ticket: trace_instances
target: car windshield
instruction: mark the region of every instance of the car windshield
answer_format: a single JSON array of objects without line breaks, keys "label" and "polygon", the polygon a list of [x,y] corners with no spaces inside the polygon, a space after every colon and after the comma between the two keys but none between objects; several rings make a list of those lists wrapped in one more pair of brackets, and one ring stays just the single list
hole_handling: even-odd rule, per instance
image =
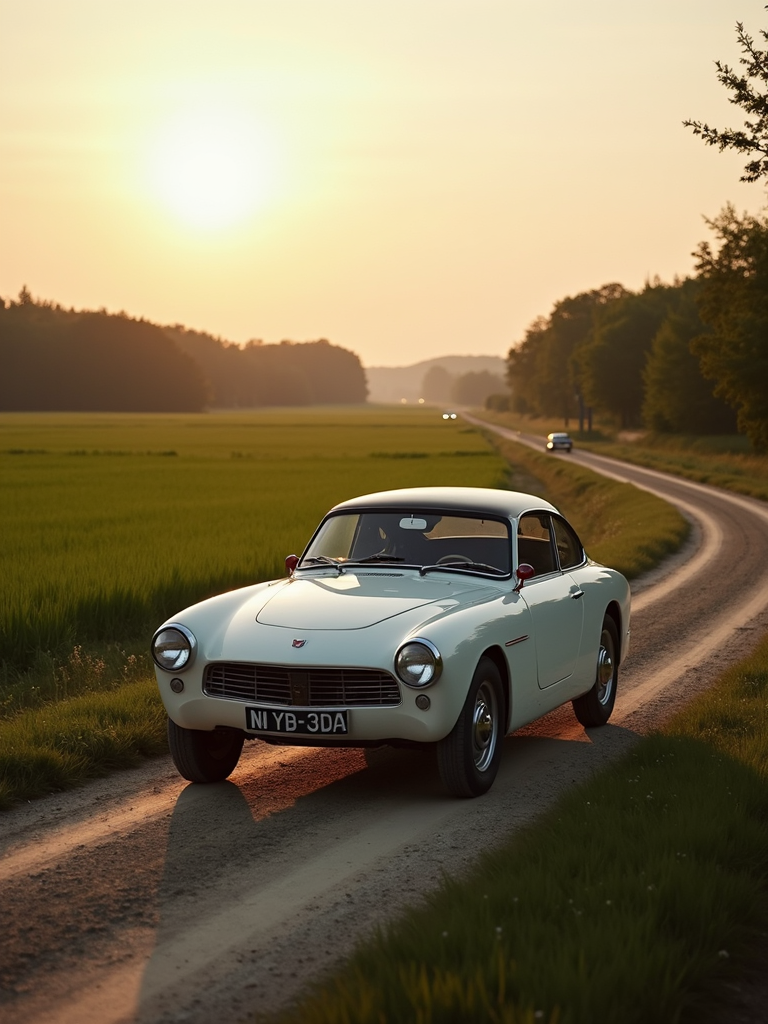
[{"label": "car windshield", "polygon": [[325,520],[302,557],[299,567],[304,568],[329,564],[387,564],[504,576],[511,574],[511,547],[509,523],[504,520],[463,513],[437,513],[433,511],[405,509],[335,513]]}]

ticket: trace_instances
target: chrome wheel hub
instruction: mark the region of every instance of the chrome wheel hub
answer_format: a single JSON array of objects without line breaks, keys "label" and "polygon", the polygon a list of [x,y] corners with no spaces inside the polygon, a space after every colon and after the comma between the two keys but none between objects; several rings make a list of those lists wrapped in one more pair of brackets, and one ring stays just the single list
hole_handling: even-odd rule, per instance
[{"label": "chrome wheel hub", "polygon": [[597,697],[600,704],[606,704],[610,697],[613,685],[615,656],[612,635],[606,630],[602,631],[598,655],[597,676]]},{"label": "chrome wheel hub", "polygon": [[473,716],[472,733],[473,757],[476,768],[480,771],[485,771],[492,761],[498,739],[498,718],[496,696],[494,689],[489,683],[485,682],[479,688],[476,698]]}]

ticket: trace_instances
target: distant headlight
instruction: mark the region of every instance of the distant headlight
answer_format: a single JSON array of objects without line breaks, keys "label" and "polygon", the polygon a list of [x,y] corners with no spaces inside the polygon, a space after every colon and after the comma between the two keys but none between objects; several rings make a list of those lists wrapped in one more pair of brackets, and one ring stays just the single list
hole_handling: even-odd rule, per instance
[{"label": "distant headlight", "polygon": [[406,642],[395,655],[395,668],[400,679],[409,686],[417,688],[425,687],[435,682],[440,676],[442,669],[442,658],[436,647],[428,641],[421,639]]},{"label": "distant headlight", "polygon": [[155,635],[152,641],[151,648],[152,657],[157,665],[165,671],[178,673],[189,667],[193,659],[197,644],[195,637],[186,627],[179,625],[172,625],[161,628]]}]

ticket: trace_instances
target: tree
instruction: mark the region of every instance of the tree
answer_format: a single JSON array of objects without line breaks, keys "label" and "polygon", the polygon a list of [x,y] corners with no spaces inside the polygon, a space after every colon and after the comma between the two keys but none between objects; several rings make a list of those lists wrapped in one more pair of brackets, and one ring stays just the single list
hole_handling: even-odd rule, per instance
[{"label": "tree", "polygon": [[532,413],[537,414],[540,410],[539,397],[546,397],[539,394],[539,376],[538,367],[540,354],[543,350],[544,341],[549,321],[544,317],[539,317],[527,328],[524,339],[509,350],[507,360],[506,381],[512,396],[512,407],[515,411],[523,414]]},{"label": "tree", "polygon": [[452,388],[452,400],[460,405],[483,406],[488,396],[504,389],[504,382],[501,377],[486,370],[477,372],[469,372],[456,378]]},{"label": "tree", "polygon": [[423,377],[421,388],[423,396],[427,402],[445,403],[450,401],[451,392],[456,378],[441,365],[437,364],[430,367]]},{"label": "tree", "polygon": [[690,344],[693,338],[705,333],[706,327],[700,319],[696,302],[702,287],[700,279],[688,279],[677,290],[675,307],[670,311],[653,340],[644,371],[645,395],[643,406],[643,418],[646,426],[653,431],[695,434],[733,433],[736,429],[735,411],[721,398],[714,395],[714,386],[703,377],[697,356],[691,352]]},{"label": "tree", "polygon": [[579,358],[584,398],[588,404],[609,413],[626,429],[640,426],[644,394],[643,385],[643,372],[652,341],[668,312],[670,287],[657,282],[649,285],[640,293],[626,293],[596,309],[595,324],[590,336],[580,351]]},{"label": "tree", "polygon": [[619,284],[614,283],[561,300],[555,304],[549,317],[539,317],[530,325],[522,342],[509,351],[507,363],[507,380],[513,396],[512,404],[516,411],[561,417],[566,424],[575,413],[582,389],[581,350],[591,337],[597,312],[603,307],[630,293]]},{"label": "tree", "polygon": [[211,386],[213,405],[217,407],[255,407],[277,405],[346,404],[365,403],[367,396],[367,385],[364,371],[356,354],[322,339],[313,342],[269,344],[256,340],[250,341],[243,347],[201,332],[191,331],[177,325],[164,329],[170,338],[200,366]]},{"label": "tree", "polygon": [[64,311],[52,304],[35,301],[23,289],[18,302],[0,309],[0,408],[11,410],[153,411],[199,411],[207,402],[207,385],[196,363],[182,352],[160,328],[145,321],[105,313]]},{"label": "tree", "polygon": [[738,215],[730,203],[713,221],[707,221],[720,243],[716,253],[708,241],[702,242],[695,254],[702,287],[698,303],[701,320],[712,330],[693,339],[692,351],[700,357],[702,374],[716,382],[715,392],[736,409],[739,427],[750,439],[757,451],[768,451],[768,216]]},{"label": "tree", "polygon": [[[739,61],[747,71],[741,75],[727,65],[716,60],[717,78],[733,94],[728,98],[731,103],[742,108],[748,116],[743,130],[726,129],[719,130],[697,120],[687,120],[682,123],[689,127],[709,145],[716,145],[720,151],[731,149],[751,156],[744,168],[745,172],[740,180],[753,183],[763,177],[768,178],[768,50],[762,51],[757,49],[752,38],[745,31],[742,23],[736,22],[737,36],[743,55]],[[760,35],[768,43],[768,32],[761,30]]]}]

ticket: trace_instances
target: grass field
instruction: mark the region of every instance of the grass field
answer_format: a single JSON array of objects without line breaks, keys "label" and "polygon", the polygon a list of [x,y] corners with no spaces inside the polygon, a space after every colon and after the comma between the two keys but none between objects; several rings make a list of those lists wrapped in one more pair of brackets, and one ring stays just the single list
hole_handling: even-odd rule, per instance
[{"label": "grass field", "polygon": [[494,486],[504,481],[507,467],[474,430],[416,410],[391,413],[362,409],[186,416],[0,415],[0,520],[4,541],[2,596],[0,600],[0,659],[8,669],[28,669],[43,652],[67,656],[78,643],[128,640],[141,634],[178,609],[213,592],[284,574],[284,555],[301,550],[325,510],[344,498],[382,488],[439,483]]},{"label": "grass field", "polygon": [[163,724],[147,651],[148,638],[158,623],[211,593],[284,574],[284,555],[301,551],[324,511],[339,500],[368,491],[419,484],[505,485],[543,495],[559,506],[581,532],[591,554],[633,576],[676,547],[688,531],[684,520],[671,508],[648,494],[518,448],[499,454],[481,432],[458,421],[445,421],[432,409],[375,408],[294,410],[190,416],[0,415],[0,521],[5,537],[0,633],[0,807],[66,786],[130,763],[144,753],[164,749]]}]

